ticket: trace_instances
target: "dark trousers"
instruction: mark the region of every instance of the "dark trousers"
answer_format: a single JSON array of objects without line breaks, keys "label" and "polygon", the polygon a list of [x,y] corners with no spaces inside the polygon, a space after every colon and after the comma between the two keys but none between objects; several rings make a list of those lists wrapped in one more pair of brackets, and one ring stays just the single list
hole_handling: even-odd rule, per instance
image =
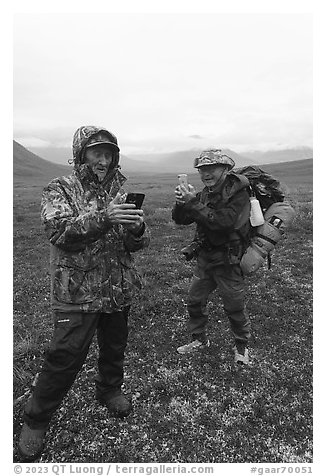
[{"label": "dark trousers", "polygon": [[127,342],[128,332],[128,317],[129,307],[123,311],[110,314],[102,313],[54,313],[54,332],[51,344],[33,393],[25,406],[24,420],[31,428],[44,428],[48,425],[53,414],[60,405],[64,397],[72,385],[79,371],[84,363],[93,337],[96,331],[99,349],[98,374],[95,380],[97,397],[103,398],[111,392],[121,386],[123,382],[123,370],[124,354]]},{"label": "dark trousers", "polygon": [[246,312],[244,300],[245,296],[244,281],[239,265],[210,267],[198,262],[194,277],[190,287],[187,306],[189,315],[188,326],[188,330],[194,338],[205,339],[205,331],[208,319],[207,304],[209,295],[217,288],[221,297],[224,309],[229,321],[235,343],[247,345],[250,337],[250,322]]}]

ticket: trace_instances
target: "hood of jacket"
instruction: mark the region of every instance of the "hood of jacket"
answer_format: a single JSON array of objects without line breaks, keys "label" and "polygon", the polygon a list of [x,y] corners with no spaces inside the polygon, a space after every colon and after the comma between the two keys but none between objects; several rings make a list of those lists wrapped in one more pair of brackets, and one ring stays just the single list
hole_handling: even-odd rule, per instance
[{"label": "hood of jacket", "polygon": [[86,146],[90,143],[92,138],[96,135],[100,133],[105,134],[108,138],[112,147],[113,155],[113,159],[111,169],[119,167],[120,151],[118,146],[118,142],[116,136],[111,132],[104,128],[95,126],[80,126],[74,134],[72,147],[73,153],[73,158],[75,170],[84,163],[84,158]]},{"label": "hood of jacket", "polygon": [[104,134],[109,140],[110,145],[111,143],[113,154],[113,160],[107,175],[101,183],[101,187],[107,190],[112,188],[113,182],[117,182],[121,186],[127,179],[121,174],[119,165],[120,153],[116,136],[111,132],[104,128],[95,126],[81,126],[76,131],[73,137],[73,142],[72,146],[73,154],[73,163],[75,172],[83,183],[94,184],[97,189],[100,183],[88,164],[84,162],[85,151],[86,147],[98,133]]}]

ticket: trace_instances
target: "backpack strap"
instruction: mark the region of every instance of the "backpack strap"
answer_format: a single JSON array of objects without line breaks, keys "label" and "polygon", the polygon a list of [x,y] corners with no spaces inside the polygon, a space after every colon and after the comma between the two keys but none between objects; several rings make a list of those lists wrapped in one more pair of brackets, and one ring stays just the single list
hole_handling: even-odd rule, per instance
[{"label": "backpack strap", "polygon": [[250,200],[248,199],[239,215],[235,225],[235,229],[230,235],[230,240],[232,241],[240,238],[240,240],[245,250],[249,244],[250,240],[250,232],[251,228],[249,219],[250,217]]}]

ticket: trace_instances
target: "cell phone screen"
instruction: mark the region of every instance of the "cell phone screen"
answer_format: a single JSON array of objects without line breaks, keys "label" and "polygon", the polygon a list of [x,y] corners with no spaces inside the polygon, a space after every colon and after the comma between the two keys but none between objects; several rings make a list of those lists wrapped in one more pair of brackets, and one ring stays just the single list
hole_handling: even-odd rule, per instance
[{"label": "cell phone screen", "polygon": [[128,193],[126,199],[126,203],[130,203],[135,204],[137,209],[141,209],[145,196],[145,194],[141,193]]}]

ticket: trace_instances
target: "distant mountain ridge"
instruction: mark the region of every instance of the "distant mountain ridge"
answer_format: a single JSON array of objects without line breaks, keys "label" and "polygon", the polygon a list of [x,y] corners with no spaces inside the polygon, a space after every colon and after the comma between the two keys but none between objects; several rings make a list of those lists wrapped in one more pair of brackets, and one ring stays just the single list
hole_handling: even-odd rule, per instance
[{"label": "distant mountain ridge", "polygon": [[[182,172],[189,173],[193,170],[193,159],[199,155],[202,149],[192,149],[190,150],[178,151],[166,153],[140,154],[131,154],[127,156],[122,153],[120,162],[123,170],[130,172],[167,173],[165,172],[178,173]],[[236,163],[236,167],[253,164],[261,165],[265,164],[285,162],[313,158],[313,152],[312,148],[306,147],[297,147],[289,149],[262,151],[250,151],[240,154],[230,149],[222,149],[222,151],[234,159]],[[35,148],[30,148],[31,152],[49,161],[59,164],[67,164],[72,155],[70,148],[57,148],[53,147],[43,148]]]},{"label": "distant mountain ridge", "polygon": [[[15,182],[31,182],[40,178],[45,183],[55,177],[69,174],[72,170],[72,166],[51,162],[40,157],[27,149],[17,142],[13,140],[13,173]],[[172,173],[176,174],[181,172],[190,173],[194,173],[193,164],[193,159],[196,155],[195,150],[178,153],[178,158],[176,159],[175,155],[163,154],[156,158],[157,161],[135,160],[122,156],[120,161],[123,173],[129,173],[138,175],[146,173],[151,174],[168,173]],[[264,170],[274,172],[277,176],[279,171],[285,170],[289,170],[293,167],[302,178],[306,175],[310,177],[310,173],[312,169],[312,160],[299,158],[297,161],[292,160],[288,161],[282,160],[263,165],[256,162],[257,165],[263,166]],[[231,151],[227,154],[233,156],[236,161],[236,167],[244,166],[254,162],[242,162],[238,159],[245,159],[242,157],[236,158]],[[303,153],[310,153],[306,149]]]},{"label": "distant mountain ridge", "polygon": [[[69,174],[72,170],[72,166],[58,164],[44,159],[31,152],[16,141],[13,141],[13,173],[14,183],[18,185],[41,183],[45,185],[53,178]],[[285,175],[287,178],[287,183],[295,185],[297,182],[311,184],[313,172],[313,159],[302,159],[295,161],[283,162],[271,164],[266,164],[262,167],[266,172],[270,173],[276,177],[281,177]],[[162,170],[153,164],[154,168],[152,170],[147,166],[146,173],[137,167],[138,161],[122,157],[122,172],[127,173],[134,174],[135,176],[144,175],[145,173],[155,175],[161,173],[177,173],[169,167],[168,170]],[[124,167],[129,162],[133,168]],[[195,170],[191,167],[190,171],[193,175]]]},{"label": "distant mountain ridge", "polygon": [[274,163],[287,162],[313,158],[313,149],[309,147],[295,147],[297,148],[275,150],[263,151],[246,151],[246,157],[247,157],[257,164],[267,164]]},{"label": "distant mountain ridge", "polygon": [[71,166],[67,166],[54,163],[41,158],[37,155],[31,152],[16,141],[13,141],[13,172],[14,182],[32,181],[36,179],[44,180],[44,182],[48,181],[52,178],[62,175],[69,174],[72,170]]},{"label": "distant mountain ridge", "polygon": [[[139,154],[130,156],[120,155],[120,164],[123,171],[130,172],[153,173],[181,173],[183,172],[188,173],[193,172],[193,166],[194,158],[198,156],[202,150],[194,149],[190,150],[167,153],[145,154]],[[54,163],[67,163],[72,154],[70,148],[31,148],[34,154],[42,154],[42,157]],[[242,156],[231,150],[227,149],[223,149],[224,152],[235,160],[237,167],[250,164],[254,164],[252,160]]]}]

